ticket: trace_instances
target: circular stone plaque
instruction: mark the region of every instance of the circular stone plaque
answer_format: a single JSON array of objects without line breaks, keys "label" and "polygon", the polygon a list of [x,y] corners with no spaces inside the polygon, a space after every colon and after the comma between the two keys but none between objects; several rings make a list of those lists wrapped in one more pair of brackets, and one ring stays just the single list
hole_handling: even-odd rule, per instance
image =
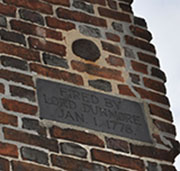
[{"label": "circular stone plaque", "polygon": [[73,53],[81,58],[86,59],[84,60],[97,61],[95,60],[99,59],[100,55],[100,53],[99,49],[95,43],[89,40],[85,39],[77,39],[79,40],[75,40],[72,45],[72,49]]}]

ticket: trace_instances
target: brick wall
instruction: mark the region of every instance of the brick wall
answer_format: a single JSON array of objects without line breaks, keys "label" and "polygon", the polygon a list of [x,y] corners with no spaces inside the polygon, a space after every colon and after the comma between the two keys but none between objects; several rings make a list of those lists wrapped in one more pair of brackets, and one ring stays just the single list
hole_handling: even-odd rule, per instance
[{"label": "brick wall", "polygon": [[[161,71],[155,48],[150,42],[152,38],[151,34],[147,29],[146,20],[134,16],[131,7],[132,0],[0,0],[0,170],[5,171],[60,171],[64,170],[75,171],[176,171],[173,163],[180,150],[179,144],[175,139],[176,133],[171,111],[165,88],[166,77],[163,71]],[[39,118],[40,108],[37,95],[37,78],[65,84],[126,99],[144,104],[145,115],[152,142],[150,143],[84,128],[45,119]]]}]

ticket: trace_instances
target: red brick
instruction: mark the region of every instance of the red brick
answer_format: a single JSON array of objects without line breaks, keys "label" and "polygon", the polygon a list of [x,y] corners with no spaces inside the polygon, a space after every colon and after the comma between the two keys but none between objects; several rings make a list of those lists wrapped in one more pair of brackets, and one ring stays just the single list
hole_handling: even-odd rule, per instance
[{"label": "red brick", "polygon": [[35,61],[40,61],[40,56],[38,52],[33,51],[29,49],[24,48],[19,46],[14,45],[5,43],[4,42],[0,42],[0,53],[3,53],[16,56],[21,57],[23,59]]},{"label": "red brick", "polygon": [[117,5],[116,1],[112,0],[107,0],[108,6],[112,9],[118,10],[117,9]]},{"label": "red brick", "polygon": [[4,135],[5,139],[19,142],[27,144],[36,146],[44,148],[54,152],[58,152],[58,145],[56,140],[46,138],[38,135],[30,134],[20,131],[8,128],[3,128]]},{"label": "red brick", "polygon": [[147,68],[147,64],[146,66],[145,64],[134,61],[131,61],[131,63],[132,67],[135,71],[140,72],[144,74],[148,74]]},{"label": "red brick", "polygon": [[21,7],[28,8],[28,9],[40,11],[40,12],[48,14],[53,14],[52,6],[49,5],[41,2],[38,0],[19,0],[21,1],[17,0],[4,0],[4,2],[10,4],[15,5],[19,7]]},{"label": "red brick", "polygon": [[118,54],[116,55],[121,55],[121,51],[119,47],[120,46],[117,46],[107,42],[101,41],[102,46],[103,50],[107,51],[111,53]]},{"label": "red brick", "polygon": [[92,16],[78,11],[73,11],[66,9],[62,8],[58,8],[56,12],[57,12],[57,16],[60,18],[66,19],[79,22],[85,23],[97,26],[103,27],[107,27],[106,19],[105,21],[104,19]]},{"label": "red brick", "polygon": [[83,80],[81,76],[77,74],[72,73],[65,71],[53,68],[52,68],[38,64],[32,63],[30,65],[31,71],[37,72],[38,74],[48,77],[55,78],[55,79],[67,81],[78,85],[83,85]]},{"label": "red brick", "polygon": [[18,157],[18,150],[17,146],[12,144],[0,142],[0,155],[8,156],[16,158]]},{"label": "red brick", "polygon": [[109,40],[111,40],[115,42],[120,42],[120,37],[116,34],[108,32],[104,33],[106,34],[106,38]]},{"label": "red brick", "polygon": [[123,84],[119,85],[118,84],[119,94],[130,96],[136,97],[135,96],[135,95],[129,87],[128,85],[121,85]]},{"label": "red brick", "polygon": [[0,93],[4,94],[5,92],[5,90],[4,85],[0,83]]},{"label": "red brick", "polygon": [[125,65],[124,60],[122,58],[110,55],[108,56],[110,57],[106,58],[107,63],[113,66],[118,66],[116,67],[120,66],[118,67],[124,67]]},{"label": "red brick", "polygon": [[69,0],[43,0],[43,1],[53,4],[57,5],[61,5],[69,7],[70,5],[70,4]]},{"label": "red brick", "polygon": [[170,165],[161,164],[160,167],[161,165],[161,171],[177,171],[175,167]]},{"label": "red brick", "polygon": [[96,170],[107,171],[107,169],[105,167],[98,164],[92,163],[88,163],[90,162],[75,159],[68,157],[63,156],[59,156],[52,154],[51,157],[52,162],[53,166],[58,166],[56,167],[62,168],[69,171],[73,171],[77,170],[81,171],[85,170],[94,171]]},{"label": "red brick", "polygon": [[133,13],[132,8],[129,4],[119,3],[119,5],[122,10],[123,11]]},{"label": "red brick", "polygon": [[151,45],[153,44],[146,42],[148,41],[145,41],[131,37],[131,36],[126,35],[125,38],[126,44],[131,45],[138,48],[148,51],[154,53],[156,53],[154,45]]},{"label": "red brick", "polygon": [[5,4],[0,3],[0,14],[7,15],[5,16],[15,17],[16,15],[16,7],[8,5],[3,5]]},{"label": "red brick", "polygon": [[53,126],[50,131],[52,137],[57,138],[64,139],[77,142],[84,144],[95,146],[104,147],[104,143],[100,138],[95,135],[81,131],[70,129],[66,128],[68,129],[64,129],[54,126]]},{"label": "red brick", "polygon": [[151,75],[164,81],[165,82],[166,82],[166,78],[165,73],[161,70],[157,68],[152,67],[151,71]]},{"label": "red brick", "polygon": [[27,75],[19,73],[6,70],[2,69],[0,69],[0,78],[5,79],[5,80],[10,81],[10,80],[18,83],[23,83],[21,84],[29,86],[34,87],[34,82],[33,84],[32,76]]},{"label": "red brick", "polygon": [[35,49],[45,51],[56,54],[61,56],[65,56],[66,54],[66,47],[63,45],[55,43],[49,41],[45,41],[44,39],[39,40],[41,39],[37,39],[35,38],[29,37],[28,39],[30,47]]},{"label": "red brick", "polygon": [[37,106],[31,105],[23,102],[19,102],[15,100],[12,100],[3,98],[2,101],[3,106],[6,110],[15,111],[13,112],[18,112],[31,115],[35,115],[37,112]]},{"label": "red brick", "polygon": [[91,151],[92,155],[92,159],[95,161],[97,161],[113,165],[116,165],[124,167],[131,169],[134,169],[140,171],[144,171],[145,167],[144,168],[144,164],[142,160],[136,158],[132,158],[125,156],[124,156],[120,154],[114,154],[111,152],[101,151],[103,150],[92,149]]},{"label": "red brick", "polygon": [[7,159],[1,158],[0,159],[0,169],[2,169],[2,171],[9,171],[10,170],[9,165],[9,161]]},{"label": "red brick", "polygon": [[171,124],[161,121],[157,120],[154,119],[153,122],[160,131],[169,133],[175,135],[176,135],[176,133],[175,126]]},{"label": "red brick", "polygon": [[134,24],[139,26],[142,27],[147,28],[147,25],[146,21],[142,18],[138,17],[134,17]]},{"label": "red brick", "polygon": [[140,52],[136,53],[138,54],[139,60],[140,60],[149,64],[150,64],[154,65],[159,66],[159,60],[154,56]]},{"label": "red brick", "polygon": [[105,6],[106,5],[105,0],[85,0],[83,1],[89,2],[93,4],[97,4]]},{"label": "red brick", "polygon": [[155,148],[156,147],[149,146],[145,146],[135,145],[131,144],[131,150],[132,154],[139,155],[137,156],[144,157],[149,157],[155,159],[167,161],[171,161],[171,163],[174,159],[172,155],[171,155],[169,151],[164,150]]},{"label": "red brick", "polygon": [[19,125],[18,124],[18,122],[17,117],[3,112],[0,112],[0,123],[3,124],[15,126]]},{"label": "red brick", "polygon": [[166,89],[164,83],[154,80],[144,77],[143,80],[145,87],[147,87],[153,90],[158,91],[164,93],[166,93]]},{"label": "red brick", "polygon": [[27,163],[19,161],[12,161],[12,165],[13,171],[57,171],[59,170],[52,169],[48,167],[45,167],[29,163]]},{"label": "red brick", "polygon": [[162,118],[172,122],[173,121],[172,116],[172,114],[170,110],[162,108],[162,107],[157,106],[153,104],[149,104],[150,112],[152,115],[155,115]]},{"label": "red brick", "polygon": [[[168,148],[173,148],[169,146],[169,144],[168,146],[166,142],[163,142],[163,141],[159,134],[153,133],[152,136],[156,143],[160,144]],[[166,143],[166,144],[165,145],[165,143]]]},{"label": "red brick", "polygon": [[122,72],[118,70],[106,68],[107,67],[101,67],[97,65],[90,64],[86,64],[79,61],[74,61],[74,59],[71,63],[73,69],[78,71],[81,72],[85,72],[91,75],[93,75],[101,77],[115,80],[123,82],[124,80],[124,78],[122,76]]},{"label": "red brick", "polygon": [[166,96],[155,93],[144,89],[139,87],[132,87],[140,94],[141,98],[146,99],[147,99],[151,100],[155,102],[162,103],[162,104],[170,106],[168,98]]},{"label": "red brick", "polygon": [[72,22],[67,22],[60,20],[57,19],[53,17],[46,17],[47,26],[57,29],[60,29],[68,31],[74,29],[75,29],[75,24],[71,23]]},{"label": "red brick", "polygon": [[127,142],[123,140],[111,138],[107,138],[106,136],[105,141],[106,139],[107,148],[113,149],[117,151],[126,152],[124,153],[129,153],[129,146],[128,142]]},{"label": "red brick", "polygon": [[131,22],[131,20],[130,15],[123,13],[115,11],[105,8],[99,7],[98,10],[100,15],[104,17],[110,18],[116,20],[126,22]]},{"label": "red brick", "polygon": [[20,21],[15,20],[11,20],[10,22],[11,26],[12,29],[17,31],[20,32],[31,35],[33,35],[44,38],[49,38],[57,40],[61,40],[63,39],[62,34],[63,33],[59,32],[45,28],[41,27],[38,26],[33,24],[27,23]]},{"label": "red brick", "polygon": [[139,27],[137,27],[132,25],[129,27],[131,31],[135,36],[139,37],[148,41],[151,41],[152,37],[151,33],[148,31]]}]

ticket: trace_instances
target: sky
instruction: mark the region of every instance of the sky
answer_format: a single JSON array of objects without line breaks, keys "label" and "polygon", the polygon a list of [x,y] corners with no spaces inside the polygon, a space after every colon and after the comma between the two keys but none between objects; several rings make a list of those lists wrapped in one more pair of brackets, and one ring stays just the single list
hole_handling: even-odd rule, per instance
[{"label": "sky", "polygon": [[[146,20],[148,26],[148,30],[152,33],[153,37],[152,43],[156,46],[157,56],[160,61],[161,69],[166,73],[167,79],[166,87],[167,89],[167,95],[170,101],[172,114],[173,112],[174,123],[176,126],[177,135],[176,139],[180,141],[180,51],[180,12],[180,0],[134,0],[133,5],[133,9],[135,16],[141,17]],[[176,159],[175,165],[177,170],[180,171],[180,154]]]}]

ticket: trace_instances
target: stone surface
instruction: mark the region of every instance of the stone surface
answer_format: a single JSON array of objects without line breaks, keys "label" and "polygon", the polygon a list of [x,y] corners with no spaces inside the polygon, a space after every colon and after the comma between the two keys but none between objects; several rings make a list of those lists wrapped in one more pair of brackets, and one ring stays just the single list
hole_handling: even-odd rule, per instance
[{"label": "stone surface", "polygon": [[84,35],[93,37],[98,38],[102,37],[101,34],[100,30],[98,28],[94,28],[89,26],[84,25],[80,25],[79,28],[80,33],[84,34]]},{"label": "stone surface", "polygon": [[112,22],[112,25],[113,29],[119,32],[123,32],[123,25],[119,23],[115,22]]},{"label": "stone surface", "polygon": [[45,80],[37,79],[37,92],[40,109],[40,118],[45,119],[52,120],[72,125],[74,125],[99,131],[121,136],[133,139],[151,143],[151,140],[146,122],[146,121],[142,104],[135,102],[112,96],[75,87],[60,83],[57,83]]},{"label": "stone surface", "polygon": [[76,8],[79,9],[80,9],[89,13],[94,13],[93,5],[87,4],[84,2],[80,0],[74,0],[72,5]]},{"label": "stone surface", "polygon": [[99,59],[100,55],[100,53],[99,49],[95,43],[87,39],[79,39],[75,41],[74,41],[72,45],[72,49],[74,53],[75,54],[81,58],[86,59],[84,60],[97,61],[95,60]]},{"label": "stone surface", "polygon": [[0,26],[3,27],[7,27],[7,21],[5,17],[0,15]]}]

